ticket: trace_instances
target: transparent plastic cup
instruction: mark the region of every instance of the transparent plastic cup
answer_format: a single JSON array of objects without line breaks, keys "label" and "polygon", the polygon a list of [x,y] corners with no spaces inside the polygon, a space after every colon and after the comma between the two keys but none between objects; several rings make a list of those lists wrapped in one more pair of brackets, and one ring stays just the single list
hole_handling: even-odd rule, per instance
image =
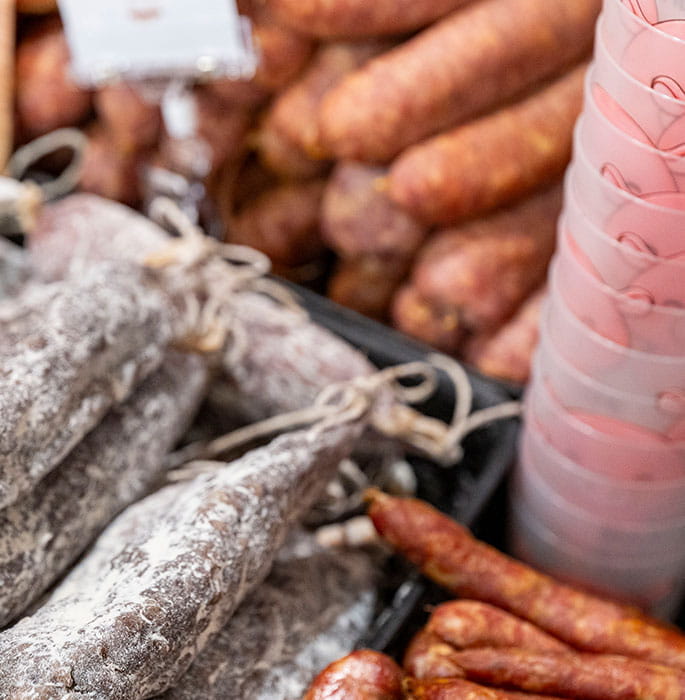
[{"label": "transparent plastic cup", "polygon": [[685,145],[681,143],[679,148],[672,152],[659,150],[642,128],[596,80],[593,66],[586,73],[583,113],[581,120],[581,139],[585,146],[587,156],[598,170],[615,169],[638,192],[661,192],[685,190],[685,159],[682,152]]},{"label": "transparent plastic cup", "polygon": [[552,491],[562,496],[566,501],[582,510],[592,513],[601,513],[604,517],[619,523],[638,523],[657,526],[678,520],[685,521],[685,475],[680,479],[637,481],[608,477],[590,470],[566,457],[546,440],[531,410],[527,407],[525,415],[525,428],[522,433],[520,452],[520,457]]},{"label": "transparent plastic cup", "polygon": [[605,0],[603,10],[608,50],[621,66],[634,78],[657,91],[682,96],[681,86],[685,86],[685,22],[676,3],[658,3],[653,0]]},{"label": "transparent plastic cup", "polygon": [[685,388],[685,354],[671,356],[640,352],[613,342],[584,324],[566,305],[559,291],[555,268],[548,273],[548,289],[542,314],[545,331],[556,350],[561,353],[566,360],[583,373],[600,379],[603,384],[621,390],[655,397],[663,396],[672,391],[677,392]]},{"label": "transparent plastic cup", "polygon": [[548,388],[567,410],[572,410],[578,413],[593,414],[641,427],[666,436],[672,427],[682,421],[685,414],[685,395],[675,389],[657,397],[620,390],[602,383],[599,376],[591,376],[580,371],[564,358],[561,352],[553,345],[548,333],[544,317],[541,317],[540,330],[540,338],[535,359],[542,379],[548,384]]},{"label": "transparent plastic cup", "polygon": [[[669,305],[678,305],[685,308],[685,253],[673,255],[666,258],[660,258],[651,253],[642,239],[630,231],[624,231],[614,238],[593,224],[584,214],[571,181],[573,174],[569,169],[565,181],[564,220],[569,235],[591,262],[599,277],[612,288],[620,290],[634,285],[646,290],[655,298],[667,299]],[[685,247],[685,230],[679,235]]]},{"label": "transparent plastic cup", "polygon": [[594,474],[637,486],[644,483],[647,487],[654,482],[677,485],[685,478],[685,441],[671,441],[659,433],[644,428],[638,425],[600,414],[593,410],[577,409],[564,405],[562,397],[557,396],[551,382],[540,375],[538,369],[534,366],[533,377],[526,390],[524,404],[531,423],[555,450],[574,463]]},{"label": "transparent plastic cup", "polygon": [[657,91],[634,78],[622,68],[608,49],[606,35],[606,19],[603,13],[599,18],[596,27],[594,50],[593,80],[604,89],[635,121],[654,144],[666,150],[673,148],[677,143],[685,141],[685,99],[678,99],[671,93]]},{"label": "transparent plastic cup", "polygon": [[637,248],[650,252],[659,257],[669,257],[685,253],[685,192],[654,192],[637,194],[630,189],[630,185],[616,169],[609,168],[601,172],[591,163],[587,155],[587,145],[583,142],[580,130],[583,115],[575,126],[573,160],[568,170],[570,179],[580,207],[587,219],[613,238],[630,238]]},{"label": "transparent plastic cup", "polygon": [[[670,298],[672,279],[665,278],[664,289],[665,295],[655,294],[659,284],[664,281],[650,270],[636,278],[630,286],[617,291],[604,283],[589,259],[568,235],[565,215],[559,220],[558,248],[552,263],[557,271],[558,287],[565,302],[574,314],[584,323],[597,332],[616,343],[639,351],[664,355],[681,355],[685,347],[685,310]],[[648,272],[650,276],[649,286],[638,283]]]},{"label": "transparent plastic cup", "polygon": [[620,521],[601,510],[593,511],[571,503],[542,479],[529,454],[522,451],[511,475],[510,486],[512,499],[522,507],[537,521],[571,545],[585,551],[587,555],[614,557],[616,561],[630,562],[640,561],[656,565],[673,558],[676,551],[681,562],[685,560],[685,551],[682,546],[685,536],[685,517],[661,521],[632,522]]},{"label": "transparent plastic cup", "polygon": [[685,588],[685,566],[681,558],[677,557],[662,561],[656,566],[650,562],[617,560],[611,556],[598,556],[573,546],[535,520],[519,503],[513,501],[510,508],[508,523],[508,546],[513,555],[534,567],[570,585],[641,607],[647,613],[665,620],[670,620],[677,614]]}]

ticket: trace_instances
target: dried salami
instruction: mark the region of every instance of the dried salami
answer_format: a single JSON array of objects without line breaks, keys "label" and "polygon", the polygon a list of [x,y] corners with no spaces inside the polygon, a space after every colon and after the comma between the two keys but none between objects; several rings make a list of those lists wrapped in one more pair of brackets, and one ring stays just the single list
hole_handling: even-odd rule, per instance
[{"label": "dried salami", "polygon": [[293,556],[276,563],[266,581],[242,604],[228,624],[198,658],[176,686],[163,695],[164,700],[242,700],[246,698],[253,700],[299,700],[316,673],[334,660],[350,652],[358,639],[371,622],[375,602],[374,567],[369,556],[361,552],[343,552],[317,551],[305,557]]},{"label": "dried salami", "polygon": [[8,700],[97,698],[115,700],[148,698],[171,687],[224,625],[248,592],[264,579],[288,530],[312,503],[356,441],[364,423],[358,420],[346,423],[324,424],[283,435],[265,447],[253,451],[214,474],[198,476],[191,482],[168,486],[122,514],[121,518],[148,516],[149,527],[142,528],[88,587],[53,601],[0,635],[0,696]]},{"label": "dried salami", "polygon": [[110,407],[125,400],[141,380],[160,365],[173,330],[171,311],[164,297],[147,284],[143,272],[131,266],[95,265],[77,277],[49,285],[32,285],[9,303],[0,306],[0,492],[0,507],[8,506],[50,472],[101,419]]},{"label": "dried salami", "polygon": [[206,380],[205,364],[200,358],[172,353],[159,371],[150,376],[126,403],[111,410],[101,423],[49,474],[29,494],[0,512],[0,626],[12,620],[45,591],[83,551],[97,534],[122,508],[143,495],[160,476],[165,457],[185,430],[202,396]]}]

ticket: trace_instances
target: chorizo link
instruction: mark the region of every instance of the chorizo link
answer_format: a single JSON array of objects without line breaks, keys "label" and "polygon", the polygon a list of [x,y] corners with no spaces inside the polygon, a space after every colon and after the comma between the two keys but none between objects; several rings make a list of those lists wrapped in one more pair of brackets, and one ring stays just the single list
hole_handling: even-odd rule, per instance
[{"label": "chorizo link", "polygon": [[285,25],[303,33],[326,39],[339,37],[350,38],[371,37],[403,34],[427,25],[469,1],[470,0],[377,0],[371,3],[364,0],[336,0],[332,2],[325,0],[269,0],[269,5],[277,19]]},{"label": "chorizo link", "polygon": [[490,688],[458,678],[420,680],[409,677],[405,679],[404,684],[405,697],[414,700],[553,700],[553,698],[530,693],[521,693],[513,691]]},{"label": "chorizo link", "polygon": [[562,191],[560,186],[555,185],[508,208],[457,227],[441,231],[432,236],[418,254],[412,273],[413,284],[421,296],[436,307],[454,308],[466,329],[474,333],[495,329],[511,316],[532,291],[544,281],[548,265],[555,248],[557,221],[562,205]]},{"label": "chorizo link", "polygon": [[387,162],[407,147],[503,103],[542,80],[561,72],[580,60],[591,49],[595,23],[601,4],[601,0],[581,0],[571,3],[564,0],[479,0],[452,14],[348,76],[325,97],[320,110],[321,137],[324,147],[336,157],[374,162]]},{"label": "chorizo link", "polygon": [[447,225],[479,215],[515,201],[561,176],[571,157],[573,127],[582,107],[584,78],[586,66],[582,65],[548,86],[519,102],[409,148],[394,161],[388,174],[388,196],[399,206],[425,224]]},{"label": "chorizo link", "polygon": [[402,700],[402,671],[390,657],[377,651],[363,649],[354,652],[332,663],[319,673],[312,683],[303,700]]},{"label": "chorizo link", "polygon": [[7,700],[76,700],[83,697],[104,700],[138,700],[156,695],[174,685],[215,635],[224,626],[246,594],[266,577],[276,553],[294,522],[305,513],[352,448],[363,427],[363,419],[344,423],[321,425],[283,435],[213,473],[199,476],[189,482],[172,485],[150,496],[119,517],[125,519],[147,513],[149,526],[133,536],[89,586],[49,602],[0,635],[0,695]]},{"label": "chorizo link", "polygon": [[426,629],[453,646],[459,648],[484,647],[515,647],[537,651],[561,652],[570,650],[570,647],[532,624],[497,607],[473,600],[455,600],[437,606],[431,614]]},{"label": "chorizo link", "polygon": [[406,673],[418,679],[445,678],[459,678],[464,677],[464,672],[461,668],[452,658],[458,650],[425,627],[415,634],[404,653],[403,662],[403,668]]},{"label": "chorizo link", "polygon": [[374,491],[370,495],[371,502],[369,513],[380,535],[431,578],[454,594],[490,603],[531,622],[545,631],[576,648],[597,653],[619,654],[685,670],[685,636],[676,630],[650,619],[637,609],[585,593],[563,584],[523,563],[474,538],[467,529],[420,500],[396,498]]},{"label": "chorizo link", "polygon": [[464,650],[456,653],[454,658],[464,671],[468,679],[492,685],[517,688],[526,691],[547,693],[577,700],[605,700],[609,698],[620,698],[624,700],[642,700],[647,697],[656,700],[666,700],[685,697],[685,674],[678,669],[617,655],[573,653],[564,654],[536,652],[522,649],[508,648],[495,649],[485,648]]},{"label": "chorizo link", "polygon": [[257,148],[260,158],[269,169],[284,177],[311,177],[322,173],[327,167],[319,133],[318,115],[319,107],[325,95],[347,75],[387,49],[389,44],[377,41],[359,42],[360,43],[334,42],[321,46],[314,55],[310,64],[300,77],[274,99],[267,111],[257,133]]}]

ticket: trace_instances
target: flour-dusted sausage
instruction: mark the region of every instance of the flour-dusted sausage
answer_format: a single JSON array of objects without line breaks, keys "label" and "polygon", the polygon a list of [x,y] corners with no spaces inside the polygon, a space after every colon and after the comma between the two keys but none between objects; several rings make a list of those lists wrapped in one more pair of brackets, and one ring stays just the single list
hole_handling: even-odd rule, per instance
[{"label": "flour-dusted sausage", "polygon": [[0,696],[8,700],[97,698],[101,700],[136,700],[151,697],[172,687],[228,620],[247,594],[265,578],[288,531],[313,503],[337,469],[339,462],[352,450],[364,426],[364,419],[352,419],[336,424],[321,425],[285,434],[215,472],[161,489],[122,514],[122,519],[147,517],[147,524],[126,543],[88,586],[49,602],[0,635]]},{"label": "flour-dusted sausage", "polygon": [[0,306],[0,418],[0,506],[7,506],[29,491],[64,458],[101,419],[112,406],[126,399],[141,380],[160,365],[173,335],[174,317],[166,298],[150,284],[140,269],[122,263],[93,265],[78,276],[51,284],[28,285],[20,295]]},{"label": "flour-dusted sausage", "polygon": [[31,492],[0,512],[0,626],[6,625],[40,596],[85,549],[105,525],[125,506],[144,495],[163,473],[165,458],[187,427],[204,392],[207,372],[202,359],[171,353],[161,368],[142,383],[127,402],[111,410],[59,465],[35,486]]},{"label": "flour-dusted sausage", "polygon": [[321,106],[320,123],[324,147],[338,158],[385,162],[399,154],[404,148],[504,103],[541,80],[561,72],[581,59],[591,49],[595,22],[601,6],[600,0],[582,0],[570,3],[563,0],[482,0],[468,5],[351,74],[326,96]]}]

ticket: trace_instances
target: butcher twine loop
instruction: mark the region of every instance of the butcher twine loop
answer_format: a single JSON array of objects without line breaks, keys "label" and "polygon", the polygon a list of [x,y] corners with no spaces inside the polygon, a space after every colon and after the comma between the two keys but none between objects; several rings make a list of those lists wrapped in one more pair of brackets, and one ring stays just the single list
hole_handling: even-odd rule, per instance
[{"label": "butcher twine loop", "polygon": [[237,362],[247,350],[246,334],[234,314],[237,293],[248,290],[265,294],[281,304],[296,311],[300,316],[305,314],[294,295],[276,282],[266,278],[272,266],[267,256],[250,247],[224,243],[206,235],[201,228],[193,223],[174,201],[166,197],[157,197],[152,201],[149,212],[150,218],[173,229],[179,235],[159,251],[148,256],[143,264],[160,274],[166,291],[176,298],[183,309],[180,336],[176,344],[182,348],[204,353],[226,351],[226,361],[230,364]]},{"label": "butcher twine loop", "polygon": [[57,178],[38,184],[29,182],[24,184],[28,187],[37,188],[40,192],[43,201],[49,201],[70,193],[74,190],[80,181],[85,150],[88,142],[84,133],[77,129],[66,128],[53,131],[30,142],[15,151],[8,162],[7,171],[10,176],[17,180],[21,180],[29,169],[43,158],[60,150],[67,149],[72,150],[72,157],[69,163]]},{"label": "butcher twine loop", "polygon": [[[462,441],[468,434],[489,422],[521,415],[521,403],[517,401],[505,402],[471,413],[473,394],[468,376],[459,363],[438,353],[429,355],[428,361],[418,361],[386,368],[373,374],[330,386],[321,392],[312,406],[272,417],[244,427],[209,442],[194,443],[171,455],[169,465],[172,469],[168,475],[169,481],[180,481],[216,469],[225,463],[214,460],[220,455],[259,439],[281,432],[311,425],[318,432],[334,426],[359,420],[366,415],[370,425],[380,433],[413,447],[443,466],[452,466],[463,459]],[[445,371],[455,390],[455,404],[449,424],[411,409],[410,404],[424,401],[433,395],[438,386],[436,368]],[[380,405],[385,388],[391,391],[395,400],[390,406]],[[404,379],[419,379],[418,385],[406,386],[400,382]]]}]

